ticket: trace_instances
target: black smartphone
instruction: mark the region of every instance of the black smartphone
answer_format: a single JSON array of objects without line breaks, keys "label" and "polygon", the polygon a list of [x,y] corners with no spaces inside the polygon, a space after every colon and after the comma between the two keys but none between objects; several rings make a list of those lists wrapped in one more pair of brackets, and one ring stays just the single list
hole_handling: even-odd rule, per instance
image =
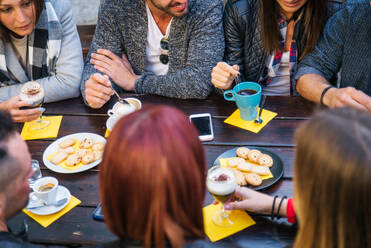
[{"label": "black smartphone", "polygon": [[94,211],[92,217],[93,215],[93,219],[100,221],[104,221],[104,216],[102,210],[101,203],[99,203],[97,207]]}]

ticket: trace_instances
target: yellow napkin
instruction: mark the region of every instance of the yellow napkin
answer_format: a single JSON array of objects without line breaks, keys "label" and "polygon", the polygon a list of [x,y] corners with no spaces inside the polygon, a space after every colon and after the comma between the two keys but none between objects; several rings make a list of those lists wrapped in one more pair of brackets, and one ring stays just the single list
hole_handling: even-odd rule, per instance
[{"label": "yellow napkin", "polygon": [[107,128],[104,136],[106,138],[108,138],[110,134],[110,132]]},{"label": "yellow napkin", "polygon": [[80,204],[81,202],[80,200],[75,197],[71,195],[71,197],[70,201],[65,208],[58,212],[50,215],[38,215],[24,209],[23,208],[23,212],[29,216],[45,228],[47,227],[58,219],[64,215],[76,206]]},{"label": "yellow napkin", "polygon": [[213,214],[221,208],[221,204],[213,205],[215,204],[211,204],[203,208],[204,226],[205,233],[209,237],[210,241],[215,242],[229,236],[255,224],[255,221],[244,211],[239,210],[235,210],[231,211],[229,215],[232,220],[233,218],[234,225],[227,227],[222,227],[218,226],[213,223],[212,218]]},{"label": "yellow napkin", "polygon": [[38,130],[30,130],[30,126],[34,124],[37,120],[31,122],[27,122],[25,123],[21,133],[22,138],[25,140],[43,139],[46,138],[55,138],[57,137],[60,126],[62,119],[63,116],[42,116],[42,120],[46,120],[50,122],[49,126],[45,127],[44,129]]},{"label": "yellow napkin", "polygon": [[[229,159],[232,159],[230,158],[220,158],[219,160],[220,164],[220,167],[225,168],[229,168],[228,163],[227,163]],[[266,176],[260,176],[262,179],[263,180],[271,178],[273,178],[273,175],[270,171],[270,174]],[[249,161],[247,162],[249,163],[260,166],[259,164]],[[248,174],[244,172],[242,172],[245,174]]]},{"label": "yellow napkin", "polygon": [[274,118],[277,114],[278,113],[273,112],[263,109],[261,116],[261,119],[264,121],[260,124],[255,124],[254,120],[250,121],[246,121],[241,119],[239,109],[237,109],[232,115],[227,118],[224,122],[252,132],[257,133]]}]

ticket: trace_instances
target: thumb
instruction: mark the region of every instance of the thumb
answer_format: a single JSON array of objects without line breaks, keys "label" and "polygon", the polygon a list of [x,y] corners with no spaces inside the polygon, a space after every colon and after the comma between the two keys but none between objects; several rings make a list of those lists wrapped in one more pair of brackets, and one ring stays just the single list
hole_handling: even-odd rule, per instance
[{"label": "thumb", "polygon": [[234,70],[239,71],[239,66],[237,65],[233,65],[232,67]]}]

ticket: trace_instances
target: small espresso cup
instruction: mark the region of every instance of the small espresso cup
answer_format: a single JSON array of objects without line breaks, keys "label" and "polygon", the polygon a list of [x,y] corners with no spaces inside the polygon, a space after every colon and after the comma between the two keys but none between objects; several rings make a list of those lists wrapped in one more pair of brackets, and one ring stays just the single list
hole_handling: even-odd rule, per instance
[{"label": "small espresso cup", "polygon": [[235,101],[240,112],[240,116],[242,120],[250,121],[255,119],[257,115],[259,103],[260,102],[262,89],[260,85],[254,82],[243,82],[236,85],[232,90],[228,90],[224,92],[224,98],[229,101]]},{"label": "small espresso cup", "polygon": [[33,188],[33,194],[39,199],[43,202],[47,204],[53,204],[56,202],[58,187],[58,181],[56,178],[52,177],[43,177],[37,180],[36,180],[32,188]]}]

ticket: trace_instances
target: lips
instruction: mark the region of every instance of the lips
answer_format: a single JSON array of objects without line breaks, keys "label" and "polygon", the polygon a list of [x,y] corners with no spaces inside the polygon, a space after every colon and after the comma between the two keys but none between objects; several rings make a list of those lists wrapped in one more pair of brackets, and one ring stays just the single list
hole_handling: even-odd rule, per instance
[{"label": "lips", "polygon": [[182,3],[178,3],[174,5],[173,6],[174,9],[180,12],[184,10],[186,7],[186,2]]},{"label": "lips", "polygon": [[296,7],[300,4],[300,0],[295,0],[297,1],[282,1],[284,5],[291,8]]},{"label": "lips", "polygon": [[23,30],[27,30],[30,26],[30,24],[26,24],[28,25],[25,25],[17,28]]}]

